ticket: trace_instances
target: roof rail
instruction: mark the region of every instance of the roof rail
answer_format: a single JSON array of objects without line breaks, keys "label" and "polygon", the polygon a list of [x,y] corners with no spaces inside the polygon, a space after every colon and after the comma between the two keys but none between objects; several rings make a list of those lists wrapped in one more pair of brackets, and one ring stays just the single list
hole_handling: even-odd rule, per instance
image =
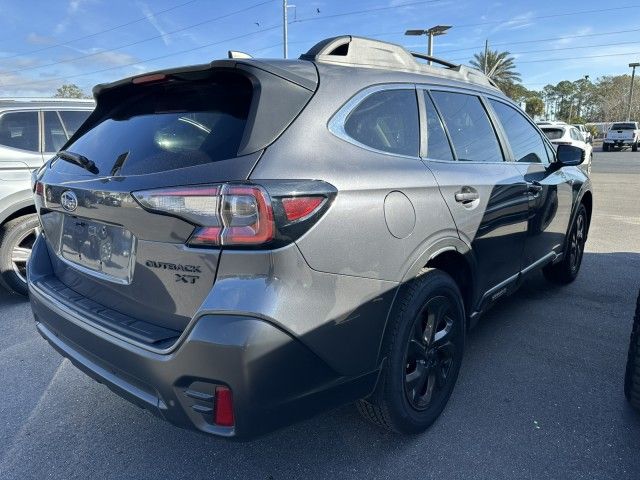
[{"label": "roof rail", "polygon": [[415,58],[426,60],[446,66],[448,68],[456,68],[460,66],[460,64],[455,64],[451,62],[429,55],[411,51],[410,54]]},{"label": "roof rail", "polygon": [[21,103],[32,102],[49,102],[53,103],[55,102],[66,103],[70,102],[74,103],[94,103],[94,100],[91,98],[76,98],[54,97],[0,97],[0,102],[6,103],[11,102]]},{"label": "roof rail", "polygon": [[[323,39],[299,58],[301,59],[346,66],[356,66],[399,70],[436,75],[446,72],[457,72],[465,81],[482,84],[497,88],[496,84],[481,71],[464,65],[460,65],[428,55],[407,51],[403,46],[383,41],[348,35]],[[442,65],[445,69],[433,67],[417,61],[416,59],[427,60]]]}]

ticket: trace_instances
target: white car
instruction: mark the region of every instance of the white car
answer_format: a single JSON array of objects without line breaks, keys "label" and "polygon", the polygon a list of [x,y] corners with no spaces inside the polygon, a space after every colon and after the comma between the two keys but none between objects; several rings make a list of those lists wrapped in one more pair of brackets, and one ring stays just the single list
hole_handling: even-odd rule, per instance
[{"label": "white car", "polygon": [[613,124],[607,133],[603,142],[603,151],[608,151],[617,149],[621,150],[625,147],[630,147],[633,152],[637,151],[640,143],[640,128],[637,122],[628,122],[617,122]]},{"label": "white car", "polygon": [[586,128],[584,124],[574,124],[573,126],[579,130],[579,131],[582,135],[584,139],[584,141],[590,144],[592,143],[592,135],[590,131]]},{"label": "white car", "polygon": [[593,149],[590,143],[584,142],[584,137],[577,128],[571,125],[563,124],[552,124],[548,125],[539,125],[540,128],[555,147],[559,145],[572,145],[580,148],[585,151],[585,160],[580,167],[588,174],[591,174],[592,154]]}]

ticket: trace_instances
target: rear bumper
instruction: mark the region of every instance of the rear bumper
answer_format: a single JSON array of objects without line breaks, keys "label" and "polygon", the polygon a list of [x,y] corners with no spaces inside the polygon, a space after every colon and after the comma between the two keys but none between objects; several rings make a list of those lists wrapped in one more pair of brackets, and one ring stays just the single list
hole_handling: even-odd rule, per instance
[{"label": "rear bumper", "polygon": [[[175,425],[225,437],[248,438],[263,434],[314,414],[367,395],[375,387],[376,372],[354,378],[339,376],[303,344],[270,323],[256,318],[228,315],[206,315],[201,317],[177,347],[169,354],[154,353],[110,335],[79,319],[53,298],[47,296],[31,282],[30,297],[38,331],[54,348],[81,370],[129,401],[152,412]],[[213,413],[214,405],[213,394],[217,385],[229,386],[233,396],[235,424],[232,428],[215,425]]]},{"label": "rear bumper", "polygon": [[617,146],[620,145],[631,145],[635,143],[634,140],[630,139],[615,140],[609,139],[604,139],[603,142],[604,143]]}]

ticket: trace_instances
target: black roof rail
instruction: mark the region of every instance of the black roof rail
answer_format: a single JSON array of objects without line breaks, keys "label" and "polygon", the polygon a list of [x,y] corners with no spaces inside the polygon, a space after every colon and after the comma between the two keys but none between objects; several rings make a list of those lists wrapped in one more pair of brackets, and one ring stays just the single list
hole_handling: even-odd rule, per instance
[{"label": "black roof rail", "polygon": [[429,55],[411,51],[410,53],[413,57],[433,62],[433,63],[437,63],[444,66],[448,68],[458,68],[461,64],[455,64],[451,62]]}]

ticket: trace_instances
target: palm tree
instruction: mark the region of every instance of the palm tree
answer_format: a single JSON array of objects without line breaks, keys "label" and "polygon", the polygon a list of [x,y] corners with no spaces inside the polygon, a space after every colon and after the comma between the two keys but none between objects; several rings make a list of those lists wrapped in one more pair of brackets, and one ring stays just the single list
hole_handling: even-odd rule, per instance
[{"label": "palm tree", "polygon": [[515,71],[515,60],[508,51],[499,52],[486,48],[485,51],[474,54],[473,60],[469,64],[483,72],[497,84],[501,88],[520,81],[520,74]]}]

